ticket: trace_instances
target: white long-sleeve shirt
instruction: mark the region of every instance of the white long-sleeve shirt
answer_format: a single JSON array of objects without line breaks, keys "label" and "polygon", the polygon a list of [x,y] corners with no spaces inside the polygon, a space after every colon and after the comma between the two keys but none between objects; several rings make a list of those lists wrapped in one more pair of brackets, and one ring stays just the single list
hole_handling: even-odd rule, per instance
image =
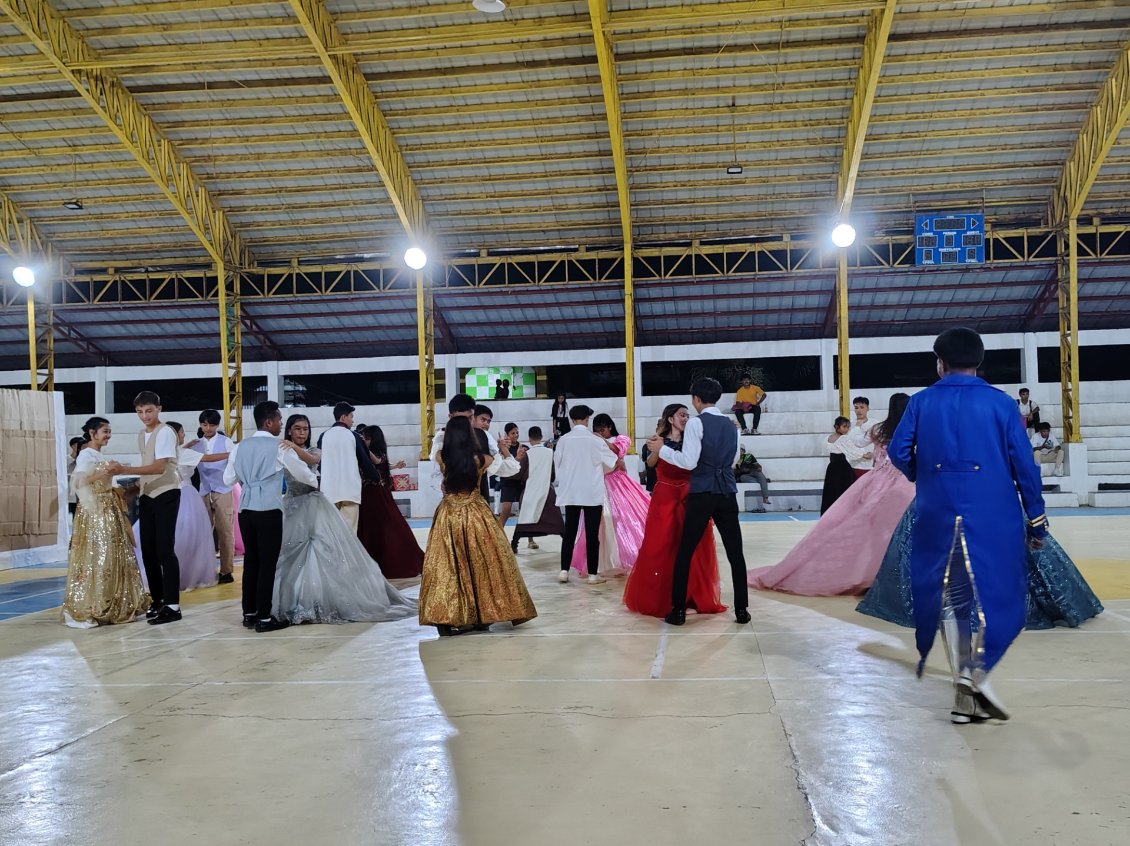
[{"label": "white long-sleeve shirt", "polygon": [[863,454],[870,453],[873,443],[869,434],[873,425],[869,418],[854,424],[847,434],[840,439],[847,438],[851,445],[863,451],[855,458],[847,449],[843,450],[848,459],[850,465],[853,469],[864,470],[870,470],[873,466],[873,458],[862,458]]},{"label": "white long-sleeve shirt", "polygon": [[[700,417],[693,417],[687,423],[683,435],[681,450],[676,450],[666,445],[662,447],[659,453],[661,459],[688,471],[693,471],[696,467],[701,454],[703,431],[703,425]],[[726,417],[723,413],[713,406],[703,408],[702,415],[709,414]],[[740,438],[738,444],[731,465],[736,463],[740,454]]]},{"label": "white long-sleeve shirt", "polygon": [[[319,485],[317,478],[311,469],[298,456],[293,450],[285,449],[280,446],[278,450],[277,464],[278,468],[289,471],[294,478],[303,483],[315,488]],[[238,476],[235,469],[236,465],[235,458],[240,444],[236,444],[232,449],[224,473],[223,480],[225,485],[233,485],[241,481]],[[251,437],[264,437],[275,438],[268,432],[259,430],[255,432]]]},{"label": "white long-sleeve shirt", "polygon": [[586,426],[577,424],[557,441],[553,458],[557,481],[556,501],[560,505],[589,506],[602,505],[605,497],[604,473],[615,466],[618,459],[605,440],[592,432]]}]

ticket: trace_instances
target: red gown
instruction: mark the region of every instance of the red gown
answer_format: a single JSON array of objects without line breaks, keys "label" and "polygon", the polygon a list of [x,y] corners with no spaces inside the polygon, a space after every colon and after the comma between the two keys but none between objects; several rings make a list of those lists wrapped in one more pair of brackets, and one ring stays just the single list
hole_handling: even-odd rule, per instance
[{"label": "red gown", "polygon": [[383,575],[389,580],[418,578],[422,573],[424,554],[407,522],[393,499],[390,479],[384,485],[366,481],[363,485],[358,524],[358,537],[368,553],[378,564]]},{"label": "red gown", "polygon": [[[642,545],[635,565],[628,575],[623,601],[630,611],[662,618],[672,609],[672,589],[674,561],[683,529],[686,499],[689,492],[690,472],[660,460],[656,467],[657,479],[648,510]],[[712,523],[709,523],[692,559],[688,584],[687,607],[702,613],[719,613],[726,610],[720,599],[721,586]]]}]

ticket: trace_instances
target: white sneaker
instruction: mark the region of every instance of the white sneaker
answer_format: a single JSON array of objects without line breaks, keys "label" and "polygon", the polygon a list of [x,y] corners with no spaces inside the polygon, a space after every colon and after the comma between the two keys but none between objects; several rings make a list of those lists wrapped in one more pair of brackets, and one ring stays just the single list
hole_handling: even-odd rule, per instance
[{"label": "white sneaker", "polygon": [[569,580],[569,572],[567,569],[559,571],[558,580],[561,583],[567,583]]},{"label": "white sneaker", "polygon": [[597,574],[592,574],[587,577],[587,583],[591,585],[602,584],[608,581],[603,577]]},{"label": "white sneaker", "polygon": [[753,429],[752,431],[752,435],[760,435],[760,433],[757,429]]}]

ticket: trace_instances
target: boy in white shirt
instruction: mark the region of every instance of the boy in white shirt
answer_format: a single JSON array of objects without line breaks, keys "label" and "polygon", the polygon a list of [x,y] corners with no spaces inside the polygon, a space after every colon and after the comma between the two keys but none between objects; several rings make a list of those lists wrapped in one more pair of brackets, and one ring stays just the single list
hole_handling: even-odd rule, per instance
[{"label": "boy in white shirt", "polygon": [[203,437],[192,443],[189,447],[204,456],[197,467],[200,478],[200,493],[213,526],[218,543],[220,560],[219,584],[234,582],[234,514],[232,486],[224,483],[223,478],[230,454],[234,448],[233,442],[219,430],[221,419],[219,410],[207,409],[199,415],[199,423]]},{"label": "boy in white shirt", "polygon": [[1050,465],[1054,465],[1054,475],[1060,478],[1063,474],[1063,466],[1064,456],[1062,448],[1058,440],[1052,436],[1050,424],[1046,422],[1040,422],[1037,427],[1036,431],[1031,437],[1031,442],[1035,463],[1040,467],[1042,476],[1046,474],[1043,467]]}]

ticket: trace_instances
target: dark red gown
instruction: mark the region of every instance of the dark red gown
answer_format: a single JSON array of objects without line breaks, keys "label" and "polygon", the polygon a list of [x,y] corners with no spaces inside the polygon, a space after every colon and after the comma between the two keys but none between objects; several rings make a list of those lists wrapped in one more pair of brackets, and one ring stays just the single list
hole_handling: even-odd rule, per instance
[{"label": "dark red gown", "polygon": [[[686,499],[689,492],[690,472],[660,460],[656,468],[657,478],[647,515],[642,545],[635,565],[628,575],[623,601],[630,611],[662,618],[672,609],[672,589],[674,561],[683,529]],[[720,599],[721,586],[712,523],[709,523],[692,559],[688,584],[687,607],[696,609],[700,613],[719,613],[726,610]]]},{"label": "dark red gown", "polygon": [[379,467],[386,479],[381,485],[367,481],[363,484],[358,523],[358,537],[368,553],[378,564],[386,579],[407,579],[419,577],[422,573],[424,554],[407,522],[393,499],[391,479],[388,475],[385,467]]}]

